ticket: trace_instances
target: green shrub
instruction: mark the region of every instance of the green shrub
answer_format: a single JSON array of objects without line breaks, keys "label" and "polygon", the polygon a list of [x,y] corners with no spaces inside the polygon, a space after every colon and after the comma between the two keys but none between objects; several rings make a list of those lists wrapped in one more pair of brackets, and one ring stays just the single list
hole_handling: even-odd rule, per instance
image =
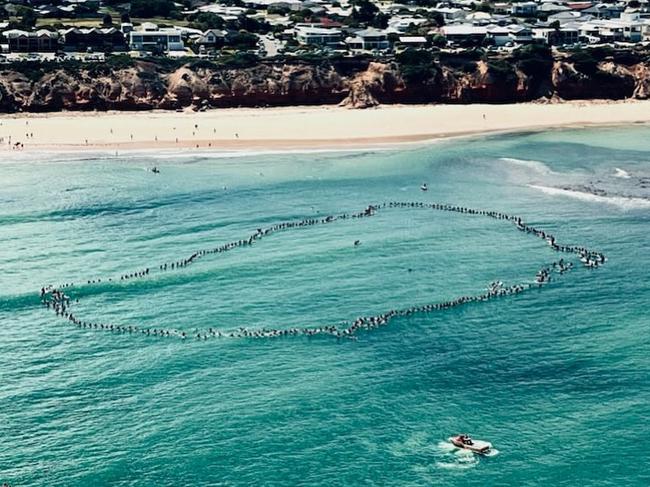
[{"label": "green shrub", "polygon": [[396,55],[396,60],[400,66],[401,74],[407,82],[423,82],[433,78],[437,75],[439,69],[434,61],[433,55],[430,51],[410,48]]},{"label": "green shrub", "polygon": [[160,17],[169,18],[173,12],[177,10],[173,0],[131,0],[131,6],[130,15],[134,17],[148,18],[155,17]]},{"label": "green shrub", "polygon": [[498,81],[505,83],[511,83],[517,80],[515,71],[514,66],[511,61],[505,60],[492,60],[487,63],[490,73],[495,76]]},{"label": "green shrub", "polygon": [[570,56],[569,60],[573,63],[576,70],[584,74],[589,75],[593,75],[598,69],[598,59],[596,58],[591,50],[586,50],[580,49],[573,52]]},{"label": "green shrub", "polygon": [[548,46],[536,44],[532,44],[524,47],[513,52],[513,59],[519,69],[527,75],[532,76],[545,76],[550,74],[553,63],[552,51]]},{"label": "green shrub", "polygon": [[230,68],[249,68],[255,66],[259,61],[259,57],[254,54],[246,52],[238,52],[233,55],[225,56],[219,59],[219,63],[225,67]]}]

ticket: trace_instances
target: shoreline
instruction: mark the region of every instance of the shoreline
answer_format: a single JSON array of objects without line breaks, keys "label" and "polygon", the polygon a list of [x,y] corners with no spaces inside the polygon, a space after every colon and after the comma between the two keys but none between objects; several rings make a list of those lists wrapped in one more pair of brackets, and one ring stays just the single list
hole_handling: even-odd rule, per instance
[{"label": "shoreline", "polygon": [[42,151],[86,151],[113,152],[142,150],[225,151],[239,152],[249,150],[264,151],[387,148],[401,145],[427,143],[451,139],[563,128],[600,127],[650,123],[650,101],[619,101],[566,102],[559,104],[528,103],[496,105],[387,105],[372,109],[354,110],[333,106],[221,109],[204,112],[153,111],[149,112],[68,112],[0,115],[0,151],[7,153]]}]

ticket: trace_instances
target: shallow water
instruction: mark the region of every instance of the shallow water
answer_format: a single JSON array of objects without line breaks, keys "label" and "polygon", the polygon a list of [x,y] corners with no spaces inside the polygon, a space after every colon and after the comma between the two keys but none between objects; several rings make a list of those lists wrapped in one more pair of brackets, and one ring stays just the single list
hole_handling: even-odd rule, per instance
[{"label": "shallow water", "polygon": [[[226,157],[222,154],[131,154],[117,159],[100,155],[9,154],[0,165],[0,437],[0,480],[14,485],[452,485],[648,485],[650,390],[650,283],[648,271],[650,128],[638,127],[556,131],[465,140],[385,151],[273,154]],[[39,287],[115,275],[187,256],[197,249],[220,245],[276,222],[364,209],[369,204],[388,200],[442,202],[514,213],[566,243],[584,245],[607,254],[609,262],[600,269],[576,268],[544,288],[516,296],[429,314],[394,319],[387,327],[359,334],[357,341],[300,337],[252,340],[181,341],[76,329],[39,306]],[[313,326],[483,291],[490,281],[527,282],[541,266],[558,259],[544,242],[513,230],[509,223],[457,214],[390,211],[369,219],[301,229],[264,239],[251,248],[205,258],[186,269],[131,282],[76,286],[80,313],[98,321],[184,329]],[[481,458],[449,447],[446,437],[461,430],[492,442],[499,454]],[[162,168],[159,176],[147,171],[154,163]],[[418,190],[426,180],[430,191]]]}]

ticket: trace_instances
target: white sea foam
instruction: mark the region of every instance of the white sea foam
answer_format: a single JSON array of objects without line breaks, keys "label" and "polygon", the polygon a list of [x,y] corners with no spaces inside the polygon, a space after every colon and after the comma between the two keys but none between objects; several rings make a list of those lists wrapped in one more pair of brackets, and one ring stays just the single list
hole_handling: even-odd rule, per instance
[{"label": "white sea foam", "polygon": [[432,451],[433,447],[431,445],[427,435],[423,432],[417,432],[412,434],[404,441],[390,443],[387,448],[388,451],[395,456],[400,457],[407,456],[422,452],[427,450]]},{"label": "white sea foam", "polygon": [[473,463],[469,463],[447,462],[436,462],[435,465],[440,468],[447,469],[465,470],[467,469],[474,468],[477,464],[477,462]]},{"label": "white sea foam", "polygon": [[587,192],[529,184],[528,187],[539,190],[549,195],[556,196],[563,196],[590,202],[603,203],[616,206],[625,209],[629,209],[650,208],[650,200],[638,197],[632,197],[611,195],[607,196],[598,195]]},{"label": "white sea foam", "polygon": [[511,158],[507,157],[503,157],[499,159],[499,160],[513,165],[530,169],[540,174],[557,174],[548,166],[544,163],[540,161]]},{"label": "white sea foam", "polygon": [[630,179],[630,174],[626,171],[620,168],[615,168],[615,170],[614,177],[626,179]]},{"label": "white sea foam", "polygon": [[333,149],[299,149],[277,150],[243,150],[221,151],[211,151],[205,150],[176,152],[178,151],[166,151],[162,150],[153,152],[149,149],[125,151],[124,155],[141,157],[145,154],[148,158],[169,160],[172,159],[182,159],[215,158],[222,159],[241,158],[262,156],[285,155],[316,154],[345,154],[370,153],[393,150],[389,147],[380,147],[374,148],[368,147]]},{"label": "white sea foam", "polygon": [[448,441],[440,441],[437,445],[437,446],[440,451],[449,453],[453,452],[457,450],[457,447],[456,447]]},{"label": "white sea foam", "polygon": [[72,151],[61,149],[40,149],[25,151],[8,151],[0,152],[4,156],[0,159],[0,163],[12,163],[32,160],[41,163],[63,163],[102,160],[124,162],[132,159],[165,160],[220,159],[237,159],[241,158],[280,155],[321,154],[356,154],[383,152],[394,150],[394,147],[386,146],[371,147],[327,148],[282,149],[272,150],[267,149],[251,150],[202,150],[152,149],[122,149],[116,152],[112,150],[95,149]]}]

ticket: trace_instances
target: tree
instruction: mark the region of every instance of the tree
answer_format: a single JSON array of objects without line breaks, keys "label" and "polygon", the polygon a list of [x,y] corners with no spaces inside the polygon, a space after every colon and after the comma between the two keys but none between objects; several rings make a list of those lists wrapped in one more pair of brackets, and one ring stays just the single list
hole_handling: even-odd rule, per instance
[{"label": "tree", "polygon": [[198,29],[204,31],[211,29],[223,29],[225,25],[223,18],[216,14],[209,12],[202,12],[191,16],[190,21],[190,27]]},{"label": "tree", "polygon": [[376,28],[383,29],[387,28],[390,17],[389,15],[383,13],[379,13],[370,21],[369,25],[370,25]]},{"label": "tree", "polygon": [[476,11],[483,12],[492,13],[493,9],[492,5],[488,2],[482,2],[479,4],[472,4],[472,9]]},{"label": "tree", "polygon": [[441,27],[445,25],[445,21],[444,17],[441,13],[437,12],[434,12],[427,17],[434,22],[436,22],[435,23],[437,27]]},{"label": "tree", "polygon": [[237,19],[237,26],[238,30],[243,30],[254,33],[268,33],[271,29],[270,25],[264,21],[260,21],[254,18],[244,15],[240,15]]},{"label": "tree", "polygon": [[135,17],[141,17],[145,18],[154,17],[170,17],[173,12],[177,9],[172,0],[132,0],[130,13]]},{"label": "tree", "polygon": [[354,0],[350,3],[354,6],[350,17],[354,20],[358,22],[362,22],[367,23],[371,22],[379,11],[378,7],[375,4],[368,0]]},{"label": "tree", "polygon": [[225,56],[220,59],[221,63],[228,67],[233,68],[246,68],[254,66],[258,64],[259,60],[258,56],[254,54],[245,52],[238,52],[231,56]]},{"label": "tree", "polygon": [[253,49],[257,46],[258,38],[257,36],[248,32],[242,31],[228,36],[226,39],[226,44],[238,50],[244,50]]},{"label": "tree", "polygon": [[267,8],[267,14],[272,15],[282,15],[282,16],[286,15],[290,13],[290,8],[285,6],[279,5],[269,5]]},{"label": "tree", "polygon": [[396,60],[400,66],[401,74],[407,82],[420,83],[428,80],[434,77],[438,72],[438,67],[435,65],[432,53],[426,50],[409,48],[396,56]]},{"label": "tree", "polygon": [[111,27],[113,24],[113,20],[111,15],[109,14],[105,14],[102,19],[102,26],[105,27]]},{"label": "tree", "polygon": [[445,47],[447,43],[447,39],[444,36],[437,34],[433,36],[432,41],[431,41],[433,46],[443,48],[441,47]]},{"label": "tree", "polygon": [[509,61],[500,59],[495,59],[487,62],[488,69],[491,75],[496,79],[498,83],[509,84],[514,83],[518,80],[515,72],[514,67]]},{"label": "tree", "polygon": [[20,16],[19,27],[22,29],[29,30],[36,26],[37,16],[32,8],[21,6],[16,13]]},{"label": "tree", "polygon": [[289,17],[289,21],[296,23],[304,22],[312,17],[313,13],[310,9],[303,9],[299,12],[291,13]]},{"label": "tree", "polygon": [[550,72],[553,64],[552,50],[549,46],[538,44],[531,44],[513,52],[513,59],[519,69],[527,75],[539,78],[550,76]]}]

